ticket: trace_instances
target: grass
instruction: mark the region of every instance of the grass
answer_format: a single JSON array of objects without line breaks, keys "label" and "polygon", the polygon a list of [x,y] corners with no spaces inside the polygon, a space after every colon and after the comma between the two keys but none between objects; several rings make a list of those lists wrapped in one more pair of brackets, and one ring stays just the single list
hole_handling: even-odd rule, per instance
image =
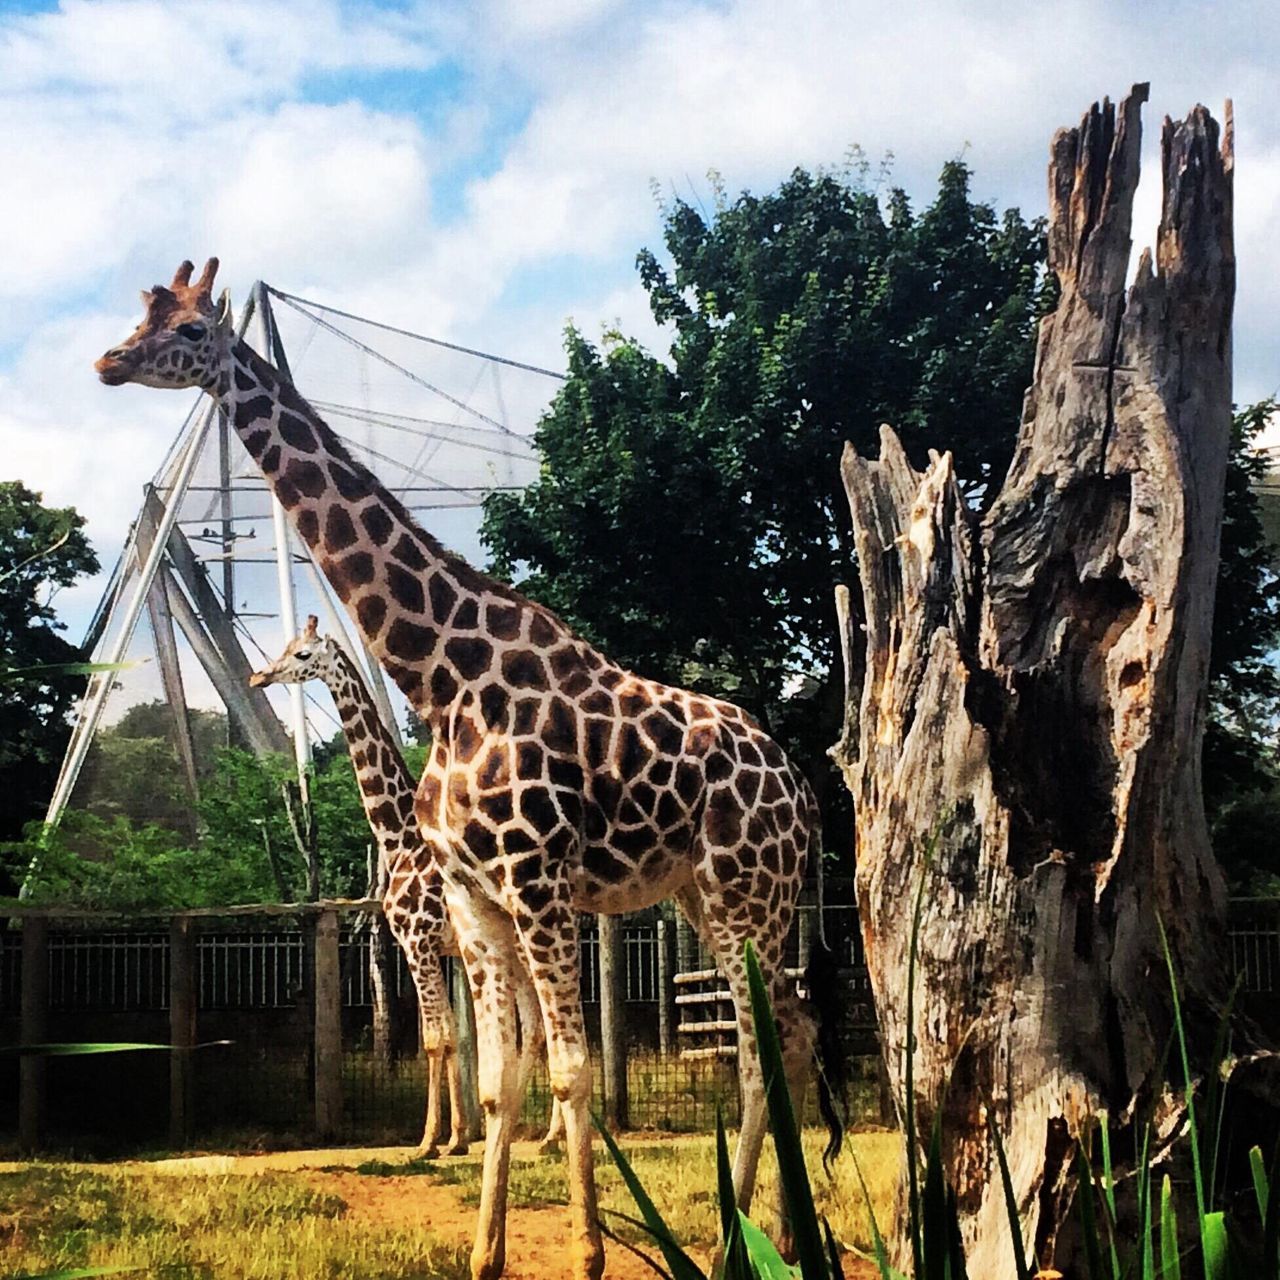
[{"label": "grass", "polygon": [[[830,1177],[823,1171],[821,1157],[826,1132],[811,1130],[804,1134],[803,1143],[818,1212],[827,1215],[840,1242],[870,1252],[872,1245],[871,1228],[854,1161],[861,1165],[878,1222],[891,1222],[901,1155],[901,1138],[896,1133],[876,1132],[849,1134],[844,1151],[833,1161]],[[710,1135],[655,1141],[633,1138],[623,1141],[625,1153],[677,1239],[690,1245],[708,1248],[718,1242],[720,1231],[714,1138]],[[568,1202],[567,1168],[562,1157],[512,1161],[509,1192],[511,1207],[540,1207]],[[457,1184],[463,1204],[479,1205],[478,1168],[474,1160],[428,1167],[369,1164],[356,1169],[374,1176],[422,1172],[436,1181]],[[597,1148],[596,1179],[602,1209],[634,1216],[635,1207],[616,1167]],[[771,1144],[766,1143],[761,1159],[752,1216],[768,1225],[778,1195],[777,1166]],[[642,1234],[625,1225],[616,1228],[625,1239],[642,1240]]]},{"label": "grass", "polygon": [[359,1280],[464,1280],[469,1276],[464,1251],[423,1237],[422,1232],[372,1227],[345,1220],[343,1200],[311,1190],[299,1177],[287,1175],[174,1176],[138,1171],[102,1171],[34,1164],[20,1173],[0,1173],[0,1274],[11,1276],[90,1266],[129,1265],[151,1275],[178,1278],[226,1277],[230,1280],[278,1280],[281,1276]]},{"label": "grass", "polygon": [[[278,1280],[280,1276],[353,1280],[465,1280],[467,1249],[427,1237],[417,1230],[353,1220],[340,1197],[317,1190],[305,1177],[293,1173],[181,1174],[153,1172],[134,1164],[117,1168],[33,1164],[16,1173],[0,1173],[0,1276],[35,1274],[63,1268],[131,1264],[161,1277],[225,1277],[229,1280]],[[656,1139],[632,1137],[623,1144],[646,1186],[682,1242],[709,1251],[719,1234],[714,1140],[709,1134]],[[827,1213],[842,1242],[869,1249],[871,1241],[866,1212],[849,1150],[836,1159],[830,1179],[820,1171],[823,1134],[815,1130],[804,1135],[819,1211]],[[866,1177],[879,1221],[890,1221],[900,1157],[899,1136],[889,1133],[856,1133],[848,1140]],[[455,1185],[461,1203],[474,1207],[479,1197],[479,1150],[468,1160],[404,1163],[372,1161],[349,1171],[371,1177],[418,1175],[430,1182]],[[565,1203],[568,1191],[564,1157],[513,1161],[510,1190],[512,1208]],[[632,1214],[635,1209],[617,1171],[600,1149],[595,1163],[603,1208]],[[776,1163],[768,1143],[761,1161],[755,1217],[768,1227],[776,1197]],[[620,1234],[635,1241],[639,1234],[624,1225]]]}]

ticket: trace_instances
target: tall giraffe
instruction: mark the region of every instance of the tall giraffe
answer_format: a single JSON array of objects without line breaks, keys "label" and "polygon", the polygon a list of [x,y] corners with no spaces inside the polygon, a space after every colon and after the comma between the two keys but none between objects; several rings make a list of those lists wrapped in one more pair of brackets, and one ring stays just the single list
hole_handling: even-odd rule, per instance
[{"label": "tall giraffe", "polygon": [[[427,1100],[424,1130],[417,1154],[425,1158],[438,1157],[442,1091],[447,1080],[451,1121],[447,1155],[467,1154],[457,1046],[457,1026],[443,978],[442,957],[461,955],[445,904],[442,880],[421,834],[413,809],[415,782],[353,659],[332,637],[318,635],[318,619],[312,614],[303,630],[276,661],[251,675],[249,683],[254,687],[322,681],[333,696],[355,772],[363,807],[385,872],[384,913],[392,933],[403,952],[418,998],[421,1044],[428,1063]],[[536,996],[526,978],[518,998],[522,1039],[522,1080],[528,1077],[544,1038]],[[554,1100],[544,1147],[557,1138],[560,1125],[559,1106]]]},{"label": "tall giraffe", "polygon": [[588,1046],[581,1007],[576,912],[632,912],[673,896],[721,964],[738,1016],[742,1121],[732,1170],[738,1201],[748,1208],[766,1125],[763,1083],[751,1019],[743,947],[754,941],[778,1017],[789,1084],[798,1090],[812,1056],[816,1025],[783,972],[783,947],[817,827],[817,807],[806,781],[748,714],[730,704],[645,680],[613,664],[548,611],[444,549],[347,449],[287,379],[233,335],[227,294],[216,308],[212,296],[216,258],[192,285],[193,264],[184,261],[169,286],[143,293],[146,315],[136,331],[95,365],[104,383],[203,388],[221,405],[375,655],[431,730],[433,746],[416,795],[415,811],[440,871],[476,1005],[480,1094],[487,1120],[481,1199],[470,1267],[476,1280],[497,1280],[505,1264],[505,1216],[510,1147],[519,1105],[515,999],[521,965],[531,974],[546,1026],[551,1086],[562,1106],[569,1166],[573,1275],[598,1280],[605,1266],[593,1173]]}]

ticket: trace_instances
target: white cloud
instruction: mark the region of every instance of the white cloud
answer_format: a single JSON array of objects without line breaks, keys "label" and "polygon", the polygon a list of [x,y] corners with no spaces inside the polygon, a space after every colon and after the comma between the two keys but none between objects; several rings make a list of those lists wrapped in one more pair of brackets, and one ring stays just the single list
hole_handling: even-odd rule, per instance
[{"label": "white cloud", "polygon": [[[1242,395],[1273,389],[1280,268],[1280,102],[1272,90],[1277,28],[1263,4],[1238,3],[1207,33],[1186,14],[1156,25],[1140,7],[1083,0],[1064,36],[1058,12],[1009,3],[984,8],[930,0],[893,12],[868,0],[733,0],[716,4],[606,0],[437,5],[401,12],[339,3],[64,0],[58,12],[0,20],[0,163],[13,196],[0,207],[0,340],[14,355],[0,367],[0,423],[8,472],[86,510],[103,550],[117,541],[181,416],[176,398],[98,388],[91,360],[132,326],[135,291],[167,276],[181,257],[218,253],[237,299],[256,276],[359,313],[558,368],[561,327],[568,316],[590,337],[615,321],[662,349],[632,266],[637,247],[661,245],[649,179],[690,198],[714,165],[730,190],[770,188],[795,165],[835,164],[851,142],[896,153],[894,176],[924,201],[942,163],[966,147],[977,195],[1041,211],[1049,136],[1104,92],[1119,96],[1137,79],[1153,79],[1143,163],[1153,172],[1161,115],[1235,94],[1238,124],[1237,225],[1241,276],[1236,348]],[[460,86],[420,115],[359,100],[361,76],[429,70],[442,58],[461,67]],[[1140,194],[1135,242],[1150,241],[1158,202],[1150,181]],[[547,282],[542,296],[510,302],[510,285],[528,271]],[[479,173],[461,193],[440,191],[441,175],[466,164]],[[502,114],[520,121],[491,155],[487,140]],[[516,394],[517,413],[532,414],[546,387]],[[299,376],[324,381],[327,368],[311,360]],[[563,284],[547,264],[571,264]],[[307,96],[323,80],[326,102]]]}]

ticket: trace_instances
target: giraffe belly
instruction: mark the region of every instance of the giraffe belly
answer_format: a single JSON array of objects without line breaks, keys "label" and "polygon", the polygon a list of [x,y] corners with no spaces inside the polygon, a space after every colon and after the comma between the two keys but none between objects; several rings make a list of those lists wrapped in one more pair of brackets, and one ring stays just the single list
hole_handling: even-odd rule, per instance
[{"label": "giraffe belly", "polygon": [[680,856],[667,849],[654,849],[634,861],[605,846],[588,846],[573,870],[571,878],[573,907],[578,911],[602,914],[617,914],[644,909],[669,898],[690,881],[692,870],[687,854]]}]

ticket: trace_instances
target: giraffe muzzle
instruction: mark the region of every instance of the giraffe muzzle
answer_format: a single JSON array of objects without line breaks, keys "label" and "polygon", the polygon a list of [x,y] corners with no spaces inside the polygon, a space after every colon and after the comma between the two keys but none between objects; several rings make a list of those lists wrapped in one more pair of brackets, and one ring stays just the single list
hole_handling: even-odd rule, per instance
[{"label": "giraffe muzzle", "polygon": [[130,370],[125,359],[125,352],[118,348],[107,352],[96,362],[94,367],[98,374],[101,382],[110,386],[120,385],[130,380]]},{"label": "giraffe muzzle", "polygon": [[255,671],[250,676],[248,682],[249,686],[255,688],[273,683],[275,678],[273,673],[266,671]]}]

